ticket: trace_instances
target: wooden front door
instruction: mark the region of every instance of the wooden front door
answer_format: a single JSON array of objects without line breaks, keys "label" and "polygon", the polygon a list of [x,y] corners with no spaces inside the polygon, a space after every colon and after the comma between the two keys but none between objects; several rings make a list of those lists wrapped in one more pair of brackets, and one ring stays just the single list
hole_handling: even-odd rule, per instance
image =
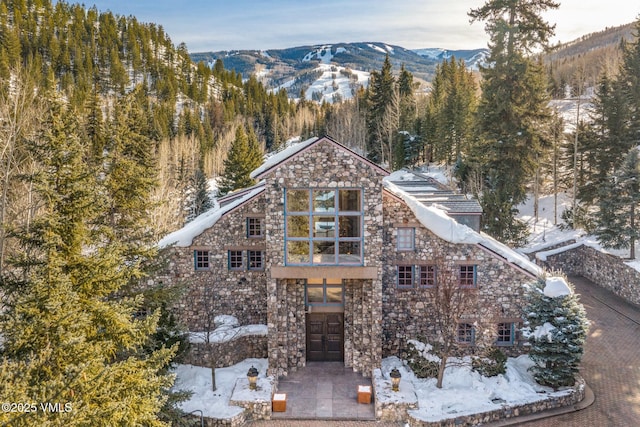
[{"label": "wooden front door", "polygon": [[343,313],[308,313],[306,322],[307,332],[306,336],[307,356],[307,361],[343,361],[344,336]]}]

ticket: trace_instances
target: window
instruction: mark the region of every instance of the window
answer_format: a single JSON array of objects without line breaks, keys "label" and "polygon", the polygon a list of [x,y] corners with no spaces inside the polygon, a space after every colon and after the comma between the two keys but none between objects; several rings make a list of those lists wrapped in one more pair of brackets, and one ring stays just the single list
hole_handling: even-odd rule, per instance
[{"label": "window", "polygon": [[403,251],[407,251],[414,250],[415,228],[400,227],[397,231],[397,249]]},{"label": "window", "polygon": [[243,259],[243,252],[238,250],[229,250],[228,253],[228,264],[230,270],[242,270],[244,266]]},{"label": "window", "polygon": [[264,221],[262,218],[247,217],[247,238],[259,238],[264,236],[264,229],[263,225]]},{"label": "window", "polygon": [[263,251],[253,251],[249,250],[247,251],[248,265],[248,270],[264,270],[263,255]]},{"label": "window", "polygon": [[461,265],[459,271],[459,285],[462,287],[476,287],[476,265]]},{"label": "window", "polygon": [[497,345],[513,345],[515,338],[515,333],[514,335],[515,329],[513,323],[498,323],[497,334],[497,339],[496,341]]},{"label": "window", "polygon": [[210,270],[210,255],[209,251],[195,250],[194,253],[194,262],[195,270]]},{"label": "window", "polygon": [[475,332],[472,324],[468,323],[458,323],[458,335],[457,339],[458,343],[470,344],[474,344],[474,336]]},{"label": "window", "polygon": [[413,266],[409,265],[397,265],[397,284],[398,288],[409,288],[413,287]]},{"label": "window", "polygon": [[329,306],[344,305],[344,286],[341,279],[328,278],[324,279],[318,278],[307,278],[305,289],[306,291],[306,304],[309,306],[318,305]]},{"label": "window", "polygon": [[363,215],[362,190],[355,189],[287,189],[285,195],[286,236],[285,243],[286,265],[328,265],[363,264]]},{"label": "window", "polygon": [[436,266],[432,265],[420,265],[419,268],[419,287],[432,287],[436,285]]}]

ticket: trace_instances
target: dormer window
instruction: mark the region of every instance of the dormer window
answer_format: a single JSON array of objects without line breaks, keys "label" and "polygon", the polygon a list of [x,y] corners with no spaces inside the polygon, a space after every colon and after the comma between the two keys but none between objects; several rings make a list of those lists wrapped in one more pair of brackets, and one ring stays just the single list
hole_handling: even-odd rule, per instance
[{"label": "dormer window", "polygon": [[330,189],[287,189],[285,194],[286,238],[285,243],[286,265],[361,265],[363,257],[363,214],[362,191],[358,189]]}]

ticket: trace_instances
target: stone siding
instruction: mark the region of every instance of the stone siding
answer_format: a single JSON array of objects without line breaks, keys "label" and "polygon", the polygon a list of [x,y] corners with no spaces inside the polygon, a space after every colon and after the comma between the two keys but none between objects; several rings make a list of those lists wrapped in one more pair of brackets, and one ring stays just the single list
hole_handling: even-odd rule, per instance
[{"label": "stone siding", "polygon": [[226,342],[218,343],[191,343],[189,352],[182,363],[206,367],[211,367],[210,361],[215,361],[215,368],[224,368],[238,363],[248,358],[267,358],[267,337],[263,335],[253,335],[249,336],[243,336]]},{"label": "stone siding", "polygon": [[[534,278],[485,249],[473,244],[454,244],[444,241],[420,224],[411,210],[401,201],[387,193],[384,198],[384,251],[385,256],[383,271],[383,357],[394,356],[401,356],[406,347],[407,340],[425,336],[428,341],[435,339],[435,322],[433,316],[431,290],[414,285],[414,288],[398,288],[397,283],[397,265],[426,265],[438,263],[452,269],[460,265],[469,264],[477,266],[477,287],[464,291],[474,294],[477,302],[470,310],[467,318],[471,323],[476,322],[483,331],[485,343],[494,342],[498,323],[521,323],[521,308],[524,303],[525,289],[524,284],[535,282]],[[397,227],[415,227],[415,251],[398,251],[397,246]],[[514,345],[500,348],[511,357],[522,353],[525,340],[518,335]],[[476,342],[479,343],[480,331],[476,331]]]},{"label": "stone siding", "polygon": [[[173,309],[190,331],[202,331],[213,330],[213,317],[222,314],[235,316],[244,324],[266,324],[266,271],[239,270],[235,271],[228,269],[228,249],[242,250],[245,257],[247,249],[265,250],[265,238],[248,238],[246,230],[246,217],[264,215],[264,196],[258,195],[252,200],[225,215],[212,227],[196,237],[191,247],[175,247],[170,249],[171,254],[166,270],[155,280],[168,284],[182,286],[186,290]],[[194,250],[210,250],[210,270],[196,270],[194,266]]]},{"label": "stone siding", "polygon": [[[285,233],[284,216],[284,196],[286,188],[361,188],[364,205],[364,266],[381,268],[382,255],[382,175],[380,171],[328,140],[321,140],[266,173],[264,177],[266,184],[265,196],[266,210],[269,214],[266,222],[267,244],[267,272],[273,267],[285,267],[284,251]],[[301,349],[304,344],[303,333],[304,327],[304,315],[303,284],[292,285],[292,280],[270,278],[267,282],[267,323],[269,330],[269,352],[270,374],[283,376],[288,370],[305,364],[305,354]],[[381,275],[377,279],[368,281],[356,298],[366,303],[357,304],[356,310],[350,313],[350,326],[355,329],[348,331],[345,323],[345,341],[350,333],[349,344],[345,343],[345,364],[366,375],[371,375],[371,370],[381,364],[381,308],[382,292]],[[315,277],[328,277],[319,265]],[[298,294],[287,298],[290,291]]]},{"label": "stone siding", "polygon": [[588,246],[583,245],[552,255],[547,255],[545,261],[536,258],[536,262],[548,269],[559,270],[571,275],[580,275],[609,290],[633,304],[640,305],[640,272],[624,263],[621,258],[600,251]]}]

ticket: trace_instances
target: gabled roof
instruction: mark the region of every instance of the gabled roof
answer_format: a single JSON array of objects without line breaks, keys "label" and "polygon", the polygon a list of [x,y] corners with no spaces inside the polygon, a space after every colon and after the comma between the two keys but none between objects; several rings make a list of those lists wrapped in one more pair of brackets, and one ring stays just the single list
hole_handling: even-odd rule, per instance
[{"label": "gabled roof", "polygon": [[236,191],[225,196],[219,200],[219,206],[208,211],[200,215],[180,229],[169,234],[158,243],[159,249],[173,245],[180,247],[187,247],[192,245],[193,239],[214,225],[226,214],[234,210],[263,192],[265,188],[265,183],[263,181],[252,187]]},{"label": "gabled roof", "polygon": [[391,194],[401,199],[411,210],[421,224],[440,238],[448,242],[456,244],[475,244],[488,251],[499,256],[508,262],[529,274],[537,277],[542,275],[543,270],[525,256],[502,243],[483,233],[477,232],[465,225],[459,223],[448,215],[442,210],[435,207],[426,205],[390,181],[383,180],[384,188]]},{"label": "gabled roof", "polygon": [[356,152],[327,136],[318,138],[314,137],[296,144],[292,145],[268,158],[264,163],[250,174],[251,178],[257,179],[261,179],[275,168],[289,161],[294,158],[299,154],[322,142],[327,142],[348,153],[358,160],[375,169],[382,175],[387,176],[389,172]]}]

